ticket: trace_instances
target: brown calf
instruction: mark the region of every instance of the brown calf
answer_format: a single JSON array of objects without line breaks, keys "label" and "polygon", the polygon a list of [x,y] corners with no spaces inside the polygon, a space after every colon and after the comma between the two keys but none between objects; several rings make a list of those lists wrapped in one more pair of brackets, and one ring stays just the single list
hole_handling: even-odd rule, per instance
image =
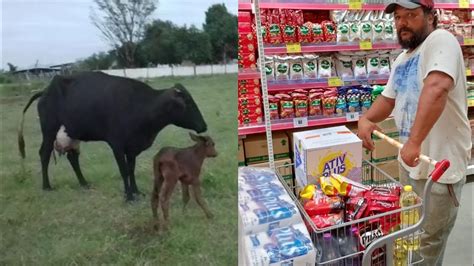
[{"label": "brown calf", "polygon": [[214,217],[209,210],[206,203],[202,197],[201,192],[199,176],[203,162],[206,157],[216,157],[217,153],[215,149],[213,140],[207,136],[199,136],[189,133],[192,140],[196,142],[196,145],[186,148],[164,147],[156,154],[153,161],[154,177],[154,186],[151,199],[152,214],[155,219],[155,229],[158,229],[160,223],[158,213],[158,208],[160,204],[163,212],[164,222],[162,225],[163,230],[167,230],[169,222],[169,200],[176,185],[179,179],[182,185],[183,201],[183,211],[190,199],[189,192],[189,186],[191,186],[193,191],[194,196],[197,202],[203,210],[208,218]]}]

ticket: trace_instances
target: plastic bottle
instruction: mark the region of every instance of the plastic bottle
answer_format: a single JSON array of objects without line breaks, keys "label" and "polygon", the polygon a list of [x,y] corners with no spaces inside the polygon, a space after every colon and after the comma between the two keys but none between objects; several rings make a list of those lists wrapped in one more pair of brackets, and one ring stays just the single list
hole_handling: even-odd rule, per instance
[{"label": "plastic bottle", "polygon": [[[339,246],[340,252],[342,257],[355,254],[359,251],[358,244],[359,246],[358,235],[358,230],[356,227],[346,228],[346,233],[341,235],[339,238]],[[344,260],[346,266],[358,266],[362,265],[361,259],[362,255],[360,254],[355,256],[349,257]]]},{"label": "plastic bottle", "polygon": [[[332,233],[324,233],[321,245],[322,250],[321,259],[320,263],[324,263],[328,261],[337,259],[341,257],[340,255],[338,242],[336,240],[331,234]],[[341,262],[335,262],[324,264],[330,266],[343,265],[343,264],[342,260]]]},{"label": "plastic bottle", "polygon": [[[406,211],[402,211],[401,216],[401,229],[406,228],[411,226],[415,224],[419,221],[419,213],[418,208],[412,208]],[[403,207],[409,207],[417,204],[417,198],[418,198],[417,194],[413,191],[412,186],[406,185],[400,197],[400,205],[403,209]],[[420,246],[419,236],[411,235],[404,238],[403,244],[405,249],[409,251],[418,250]]]}]

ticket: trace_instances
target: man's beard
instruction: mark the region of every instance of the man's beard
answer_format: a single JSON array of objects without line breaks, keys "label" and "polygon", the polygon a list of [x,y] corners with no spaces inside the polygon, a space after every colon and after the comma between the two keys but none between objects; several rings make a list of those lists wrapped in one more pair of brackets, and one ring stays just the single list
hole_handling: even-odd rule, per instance
[{"label": "man's beard", "polygon": [[[397,33],[398,41],[402,48],[412,50],[418,47],[426,38],[429,34],[428,33],[428,27],[426,26],[424,27],[423,27],[421,31],[416,32],[407,28],[402,28],[399,30],[397,30]],[[408,39],[402,40],[401,35],[402,30],[403,31],[411,32],[412,36]]]}]

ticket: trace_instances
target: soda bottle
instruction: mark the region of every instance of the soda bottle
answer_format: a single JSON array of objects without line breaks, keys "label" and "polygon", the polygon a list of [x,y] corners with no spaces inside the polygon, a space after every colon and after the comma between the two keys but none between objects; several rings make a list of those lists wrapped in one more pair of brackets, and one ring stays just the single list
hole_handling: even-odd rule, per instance
[{"label": "soda bottle", "polygon": [[[340,258],[341,257],[340,255],[338,243],[331,233],[324,233],[322,242],[321,247],[322,248],[321,261],[319,262],[323,263]],[[343,264],[342,260],[341,262],[334,262],[325,264],[323,265],[334,266],[343,265]]]},{"label": "soda bottle", "polygon": [[[339,246],[340,252],[342,257],[355,254],[359,251],[358,230],[355,226],[350,228],[346,228],[345,233],[344,232],[340,235],[339,240]],[[349,257],[344,260],[346,266],[358,266],[362,265],[361,258],[362,258],[361,254],[355,256]]]},{"label": "soda bottle", "polygon": [[[406,228],[415,224],[419,221],[419,213],[417,208],[412,208],[401,212],[401,228]],[[406,185],[400,197],[400,206],[403,208],[412,206],[417,204],[417,194],[413,191],[412,186]],[[403,244],[405,249],[409,251],[418,250],[420,246],[419,236],[411,235],[404,238]]]}]

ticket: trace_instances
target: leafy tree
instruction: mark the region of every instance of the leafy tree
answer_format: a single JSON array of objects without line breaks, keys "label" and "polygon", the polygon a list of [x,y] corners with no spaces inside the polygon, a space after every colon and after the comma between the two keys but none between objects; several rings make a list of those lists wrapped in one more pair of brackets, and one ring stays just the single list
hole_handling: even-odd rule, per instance
[{"label": "leafy tree", "polygon": [[237,30],[237,16],[230,14],[224,4],[215,4],[206,11],[206,17],[204,26],[204,31],[209,35],[212,48],[213,62],[227,62],[229,57],[232,58],[236,58],[237,56],[238,35]]},{"label": "leafy tree", "polygon": [[93,23],[101,32],[106,41],[118,52],[118,55],[124,63],[125,67],[134,67],[136,63],[136,53],[138,48],[137,44],[143,36],[146,24],[150,16],[156,8],[157,0],[94,0],[97,8],[91,10],[90,17]]}]

